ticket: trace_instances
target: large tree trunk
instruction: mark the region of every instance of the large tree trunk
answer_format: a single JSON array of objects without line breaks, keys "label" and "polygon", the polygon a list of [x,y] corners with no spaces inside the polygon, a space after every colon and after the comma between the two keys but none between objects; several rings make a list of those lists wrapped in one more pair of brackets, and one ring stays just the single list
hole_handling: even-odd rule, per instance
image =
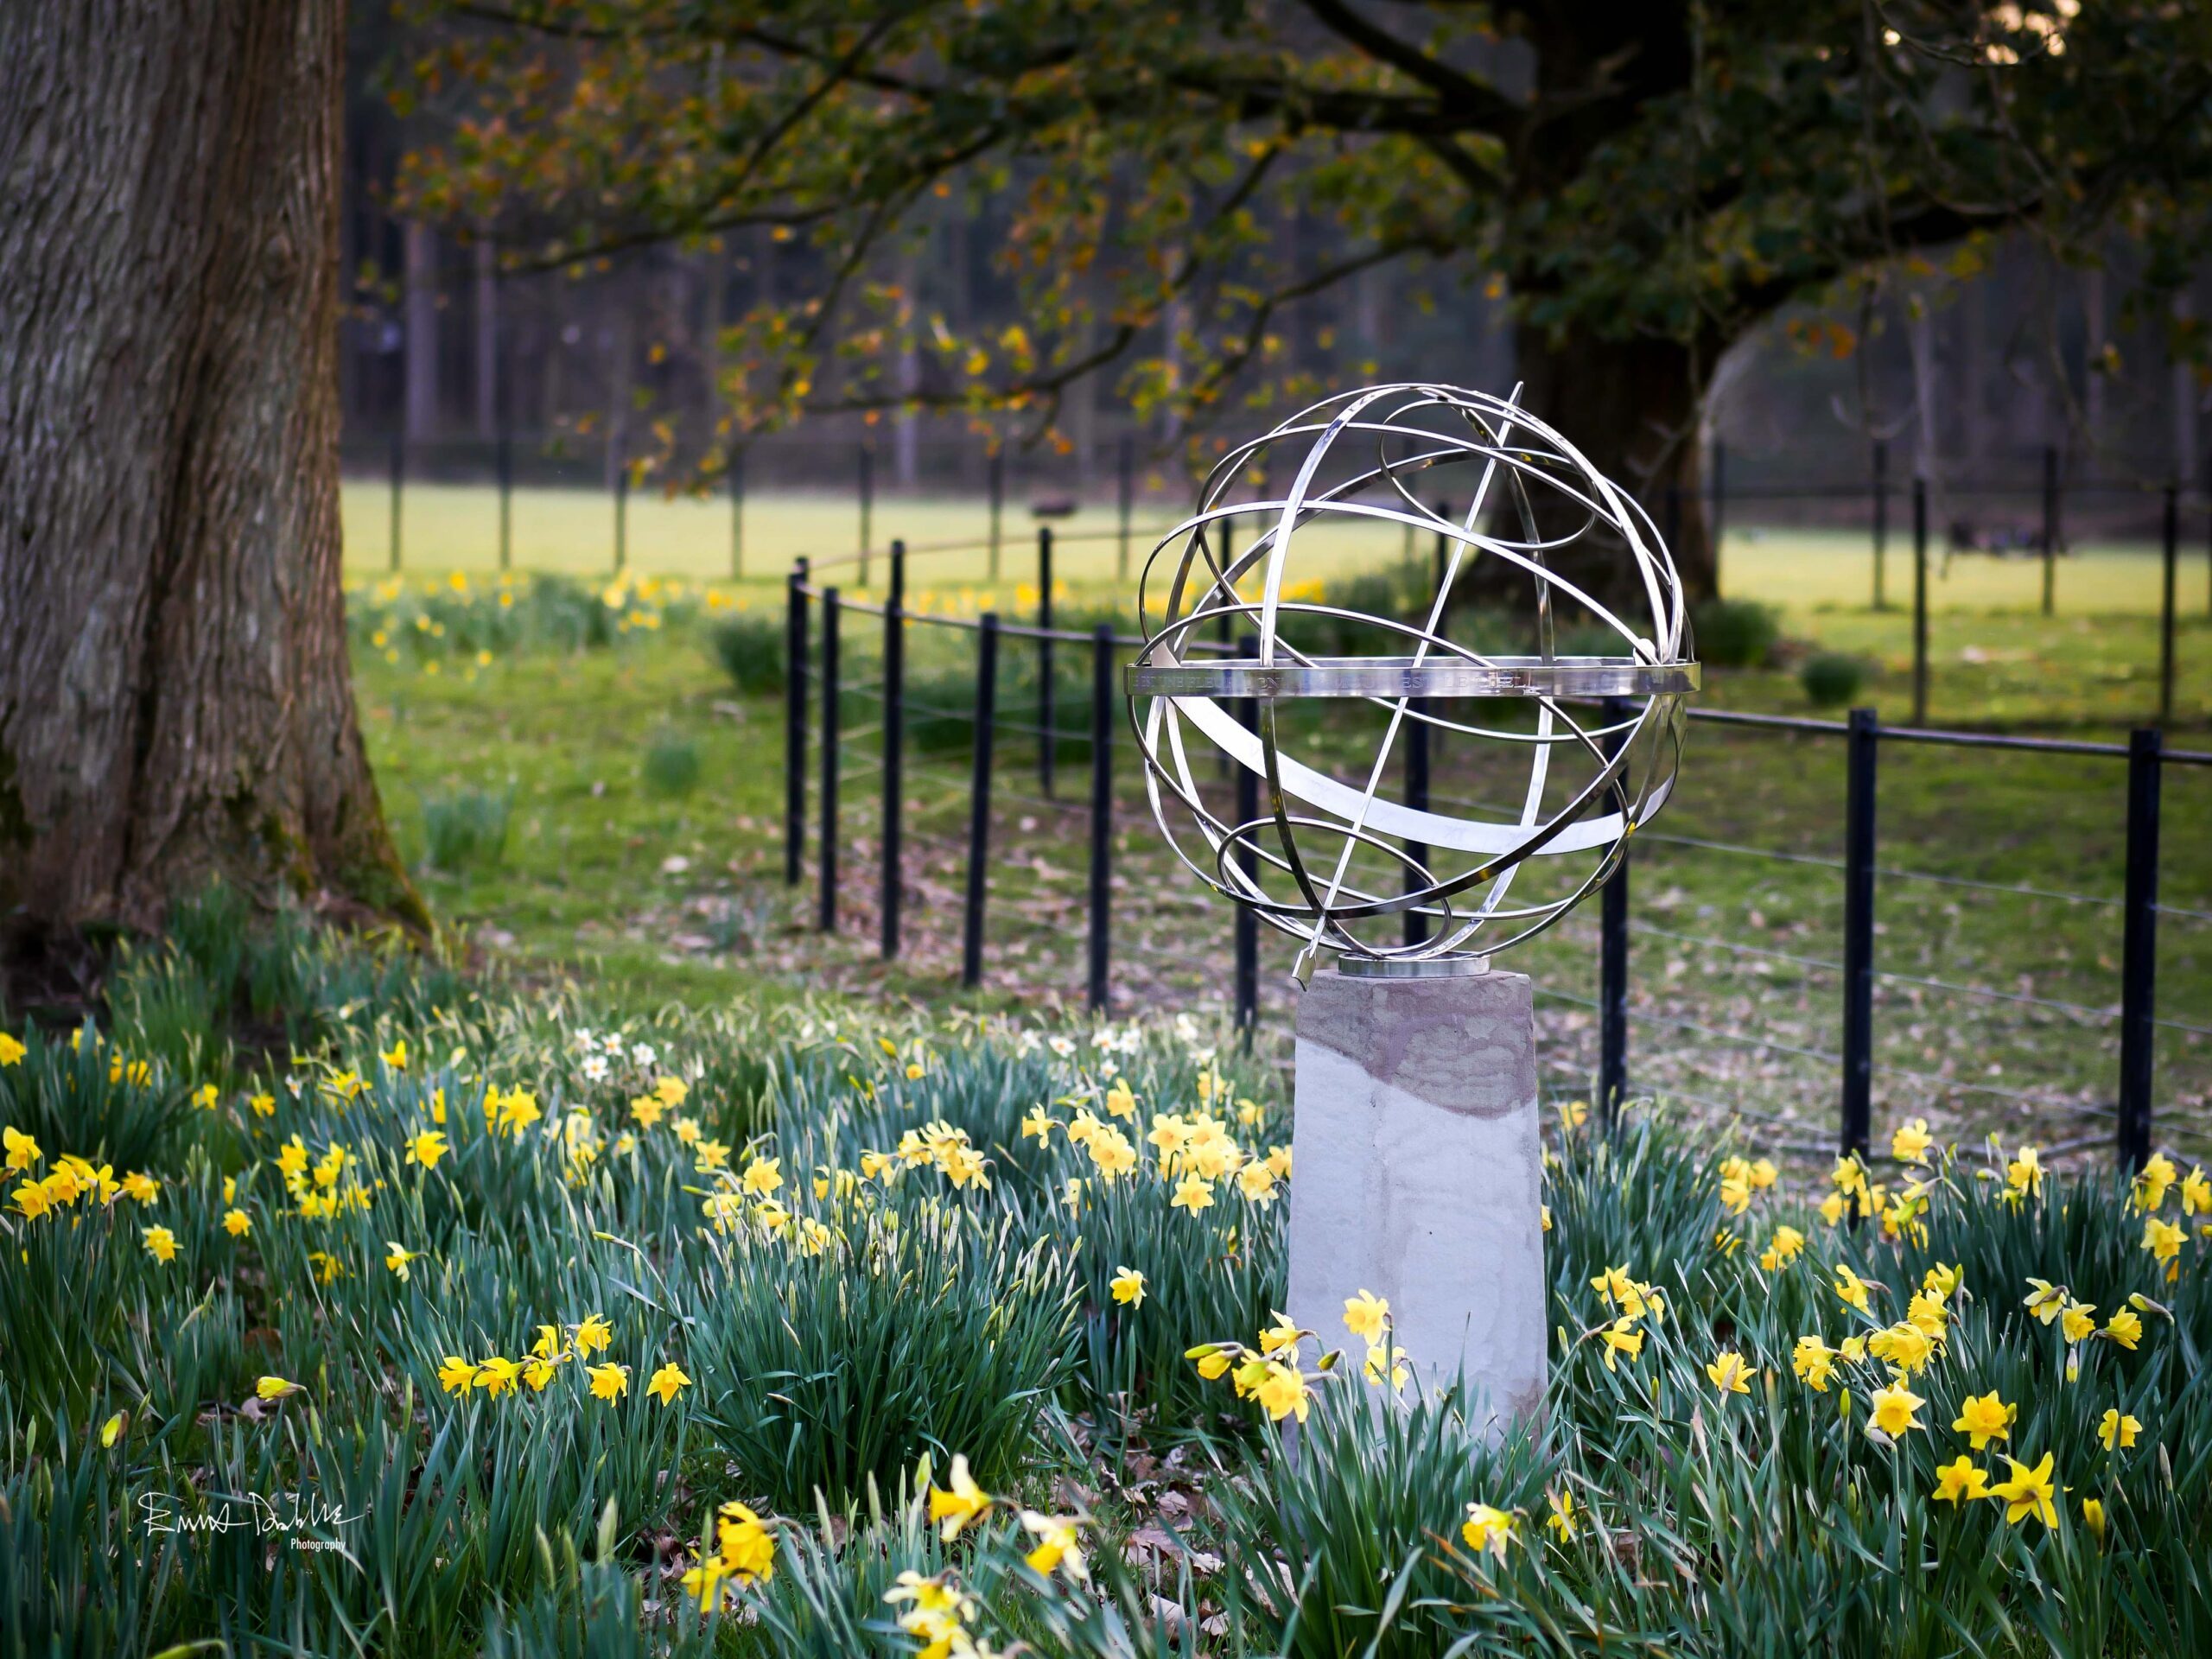
[{"label": "large tree trunk", "polygon": [[[1713,359],[1674,341],[1643,338],[1614,341],[1586,334],[1556,342],[1542,329],[1523,323],[1516,331],[1516,376],[1522,385],[1522,401],[1530,411],[1560,430],[1599,470],[1642,503],[1669,548],[1689,601],[1695,603],[1716,593],[1716,572],[1700,486],[1697,413],[1703,388],[1698,365]],[[1562,572],[1608,603],[1635,599],[1634,575],[1619,542],[1594,542],[1566,550],[1552,561]],[[1566,517],[1547,512],[1539,522],[1548,536],[1568,528]]]},{"label": "large tree trunk", "polygon": [[338,497],[338,192],[344,26],[341,0],[73,0],[0,8],[0,922],[12,938],[108,924],[156,925],[168,898],[219,874],[267,895],[282,887],[423,924],[423,909],[395,855],[359,735],[344,631]]}]

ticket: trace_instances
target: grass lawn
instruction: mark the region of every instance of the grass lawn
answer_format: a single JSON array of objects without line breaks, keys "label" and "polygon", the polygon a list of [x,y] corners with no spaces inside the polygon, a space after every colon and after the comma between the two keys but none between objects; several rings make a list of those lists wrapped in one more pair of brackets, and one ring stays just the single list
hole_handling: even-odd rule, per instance
[{"label": "grass lawn", "polygon": [[[493,955],[541,974],[574,971],[628,1006],[828,991],[940,1002],[957,979],[968,775],[966,738],[957,721],[923,722],[927,708],[968,709],[968,633],[918,628],[912,636],[905,952],[896,965],[878,960],[877,631],[872,618],[849,618],[838,932],[812,932],[817,834],[810,828],[803,885],[783,883],[783,708],[772,692],[741,692],[711,654],[708,630],[728,616],[780,617],[780,595],[682,584],[631,590],[605,646],[562,650],[525,636],[474,655],[472,618],[522,613],[480,576],[465,585],[364,583],[356,608],[359,696],[371,752],[405,849],[438,912]],[[2001,1128],[2090,1150],[2107,1142],[2115,1067],[2124,769],[2117,761],[1889,746],[1884,752],[1878,950],[1877,1126],[1922,1114],[1954,1133]],[[1834,1114],[1843,760],[1840,741],[1695,727],[1677,799],[1637,848],[1632,1076],[1714,1116],[1764,1115],[1793,1146],[1827,1143]],[[985,1005],[1077,1005],[1083,995],[1086,760],[1080,744],[1063,745],[1059,798],[1045,799],[1034,739],[1011,728],[1000,742]],[[2117,739],[2142,709],[2147,619],[1951,614],[1932,664],[1933,716]],[[1217,1010],[1228,998],[1229,916],[1169,863],[1142,804],[1134,753],[1118,754],[1115,989],[1122,1004]],[[2160,1120],[2178,1139],[2202,1135],[2211,1080],[2212,770],[2174,767],[2167,775],[2161,948]],[[1595,912],[1586,909],[1514,958],[1543,988],[1548,1077],[1564,1093],[1583,1092],[1594,1062]],[[1518,790],[1490,753],[1453,741],[1439,747],[1437,794],[1493,806]],[[504,804],[506,838],[497,860],[428,860],[431,821]],[[1808,712],[1793,675],[1773,670],[1714,673],[1705,702],[1722,708]],[[1829,645],[1878,656],[1898,622],[1863,610],[1797,608],[1788,621]],[[2212,653],[2185,652],[2183,745],[2198,744],[2212,698]],[[1288,946],[1267,934],[1262,968],[1269,1031],[1282,1029]],[[1024,721],[1025,646],[1010,644],[1002,719]],[[1888,721],[1906,716],[1902,674],[1883,671],[1866,694]],[[1319,732],[1315,753],[1349,768],[1357,741]],[[976,594],[921,589],[917,603],[972,609]],[[818,812],[818,760],[809,758],[810,825]],[[658,751],[696,780],[663,779]],[[588,592],[565,602],[596,616],[604,606]],[[1071,584],[1071,611],[1101,593]]]}]

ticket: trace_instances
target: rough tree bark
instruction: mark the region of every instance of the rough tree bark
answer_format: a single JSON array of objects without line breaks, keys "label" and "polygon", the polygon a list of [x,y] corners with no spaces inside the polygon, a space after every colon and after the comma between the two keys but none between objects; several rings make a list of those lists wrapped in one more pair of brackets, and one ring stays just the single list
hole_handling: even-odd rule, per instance
[{"label": "rough tree bark", "polygon": [[218,874],[266,895],[284,888],[423,925],[426,918],[393,851],[360,740],[345,646],[338,497],[338,199],[344,30],[343,0],[76,0],[0,8],[0,933],[15,944],[92,926],[156,925],[169,898]]},{"label": "rough tree bark", "polygon": [[[1690,603],[1714,595],[1717,578],[1701,489],[1696,419],[1703,386],[1697,370],[1700,356],[1679,342],[1656,338],[1615,340],[1582,334],[1555,342],[1541,329],[1523,326],[1515,331],[1515,377],[1522,383],[1523,404],[1563,433],[1599,470],[1643,503],[1662,537],[1673,531],[1670,550]],[[1631,603],[1641,593],[1618,544],[1593,544],[1567,549],[1553,557],[1554,566],[1608,603]],[[1565,502],[1547,512],[1541,495],[1535,497],[1541,529],[1554,537],[1571,528]],[[1526,581],[1492,561],[1488,582],[1519,588]],[[1671,527],[1666,494],[1670,483],[1678,491]],[[1471,590],[1484,594],[1486,583],[1478,581]]]}]

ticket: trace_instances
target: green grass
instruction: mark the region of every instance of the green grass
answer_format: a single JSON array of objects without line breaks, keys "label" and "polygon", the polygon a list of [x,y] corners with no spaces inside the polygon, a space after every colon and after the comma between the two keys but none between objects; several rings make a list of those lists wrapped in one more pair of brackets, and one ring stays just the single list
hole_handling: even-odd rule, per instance
[{"label": "green grass", "polygon": [[[1280,1076],[1203,1025],[994,1020],[818,1002],[625,1014],[588,991],[476,982],[213,897],[162,950],[120,966],[113,1005],[211,1010],[188,1075],[128,1015],[0,1064],[0,1122],[35,1126],[0,1226],[0,1654],[281,1651],[318,1656],[901,1656],[918,1649],[912,1573],[972,1638],[1048,1659],[1469,1653],[2179,1656],[2212,1642],[2211,1188],[2044,1176],[1973,1149],[1872,1160],[1862,1227],[1817,1207],[1830,1181],[1770,1181],[1746,1143],[1688,1135],[1673,1113],[1637,1108],[1615,1139],[1561,1116],[1547,1133],[1548,1387],[1545,1418],[1488,1442],[1450,1389],[1388,1401],[1331,1327],[1260,1368],[1306,1414],[1294,1460],[1268,1413],[1192,1363],[1192,1351],[1253,1344],[1282,1295],[1283,1194],[1217,1179],[1211,1208],[1186,1212],[1145,1133],[1166,1112],[1255,1163],[1291,1132]],[[683,1575],[723,1548],[716,1508],[756,1511],[775,1573],[701,1605]],[[2050,1454],[2048,1515],[1936,1499],[1938,1470],[1961,1458],[1998,1481]],[[1802,1376],[1798,1351],[1914,1328],[1936,1338],[1923,1359],[1843,1352],[1825,1378]],[[558,1355],[542,1386],[460,1387],[454,1376],[524,1357],[549,1325]],[[53,1173],[143,1130],[151,1185]],[[963,1457],[992,1503],[955,1539],[927,1511]],[[1985,1448],[1951,1426],[1985,1394],[2017,1410]],[[1872,1433],[1876,1392],[1902,1380],[1920,1400],[1910,1427]],[[1077,1110],[1130,1139],[1136,1167],[1114,1182]],[[1471,1503],[1502,1511],[1511,1538],[1493,1555],[1461,1532]],[[2059,1286],[2085,1331],[2040,1319],[2023,1304],[2039,1279]],[[1056,1525],[1079,1547],[1090,1575],[1027,1553]],[[288,1529],[209,1528],[262,1497]],[[587,1387],[586,1364],[628,1369],[616,1399]],[[1141,1303],[1105,1291],[1130,1265],[1146,1274]],[[665,1364],[689,1378],[664,1402],[645,1385]],[[1863,1310],[1838,1294],[1845,1267],[1872,1286]],[[2100,1439],[2107,1412],[2135,1420],[2132,1444]],[[1740,1394],[1712,1380],[1732,1354],[1750,1373]],[[274,1019],[297,1034],[272,1050],[251,1039]],[[2169,1274],[2145,1214],[2175,1230]],[[70,1096],[98,1112],[41,1116]]]},{"label": "green grass", "polygon": [[[438,913],[492,959],[536,975],[579,971],[636,1005],[819,990],[937,1003],[957,980],[968,768],[962,713],[973,701],[970,633],[918,626],[910,636],[909,896],[899,963],[877,960],[877,623],[847,618],[839,932],[812,931],[817,832],[810,827],[800,887],[783,882],[783,709],[750,664],[779,633],[780,612],[753,593],[646,582],[610,594],[521,579],[509,586],[376,583],[356,590],[354,626],[363,724],[403,848]],[[1881,882],[1877,999],[1877,1125],[1919,1112],[1963,1135],[1999,1126],[2092,1151],[2108,1140],[2120,939],[2114,907],[2017,890],[2112,901],[2122,890],[2123,768],[2114,760],[1891,746],[1883,751],[1880,843]],[[1832,1136],[1840,998],[1836,960],[1841,885],[1831,862],[1841,854],[1841,744],[1696,725],[1676,800],[1637,847],[1633,1074],[1716,1115],[1758,1113],[1808,1148]],[[1060,652],[1060,804],[1042,802],[1035,739],[1011,730],[1000,743],[985,1006],[1079,1001],[1083,988],[1086,664]],[[1931,666],[1930,718],[2117,741],[2145,706],[2148,618],[1945,617]],[[2212,984],[2212,771],[2172,767],[2166,778],[2160,968],[2159,1112],[2182,1132],[2205,1124],[2212,1058],[2203,1033]],[[1116,995],[1131,1004],[1221,1007],[1229,917],[1166,861],[1126,748],[1118,754]],[[1548,1081],[1563,1092],[1586,1091],[1593,1062],[1594,912],[1586,909],[1515,957],[1542,988]],[[1802,613],[1785,631],[1880,665],[1862,695],[1891,723],[1910,718],[1908,677],[1892,657],[1897,617],[1841,610]],[[1707,706],[1811,714],[1792,643],[1769,669],[1713,672]],[[467,799],[508,802],[505,848],[496,863],[432,858],[431,831]],[[1453,741],[1439,744],[1437,795],[1499,806],[1519,789],[1491,753]],[[2212,632],[2195,624],[2183,633],[2181,746],[2211,747]],[[1001,717],[1034,720],[1035,647],[1008,645]],[[1306,721],[1301,740],[1320,760],[1351,768],[1361,739]],[[1271,1020],[1283,1017],[1288,950],[1268,935],[1262,983]],[[1694,842],[1760,848],[1783,859],[1726,856]],[[818,817],[818,759],[809,756],[809,825]],[[734,632],[745,684],[726,671]],[[962,607],[923,588],[917,606]]]}]

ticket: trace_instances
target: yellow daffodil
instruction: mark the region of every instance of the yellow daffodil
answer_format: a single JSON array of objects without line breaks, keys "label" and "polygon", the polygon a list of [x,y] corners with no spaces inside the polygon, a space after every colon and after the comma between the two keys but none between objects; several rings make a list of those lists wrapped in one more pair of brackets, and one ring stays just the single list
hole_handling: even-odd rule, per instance
[{"label": "yellow daffodil", "polygon": [[1991,1486],[1987,1497],[2005,1503],[2007,1522],[2017,1523],[2032,1513],[2050,1527],[2056,1526],[2052,1453],[2047,1452],[2033,1468],[2009,1457],[2005,1459],[2011,1472],[2008,1480]]},{"label": "yellow daffodil", "polygon": [[1907,1320],[1873,1333],[1866,1338],[1866,1351],[1891,1364],[1895,1375],[1901,1379],[1917,1374],[1927,1368],[1935,1351],[1935,1343],[1926,1332]]},{"label": "yellow daffodil", "polygon": [[1109,1116],[1134,1121],[1137,1115],[1138,1098],[1130,1089],[1126,1079],[1117,1077],[1104,1096],[1103,1104]]},{"label": "yellow daffodil", "polygon": [[390,1270],[404,1281],[410,1278],[410,1263],[420,1257],[422,1253],[409,1250],[397,1243],[387,1241],[387,1254],[385,1263]]},{"label": "yellow daffodil", "polygon": [[1470,1503],[1460,1531],[1468,1548],[1478,1554],[1487,1552],[1503,1560],[1515,1526],[1515,1516],[1485,1503]]},{"label": "yellow daffodil", "polygon": [[1145,1294],[1146,1282],[1143,1274],[1133,1268],[1122,1267],[1116,1270],[1110,1281],[1109,1287],[1113,1300],[1117,1303],[1133,1306],[1141,1306]]},{"label": "yellow daffodil", "polygon": [[1634,1328],[1636,1321],[1624,1316],[1600,1332],[1604,1350],[1604,1364],[1609,1371],[1615,1370],[1617,1355],[1624,1353],[1632,1360],[1640,1357],[1645,1333]]},{"label": "yellow daffodil", "polygon": [[1249,1162],[1238,1170],[1236,1179],[1240,1192],[1249,1202],[1263,1206],[1273,1202],[1276,1195],[1277,1179],[1272,1168],[1265,1160]]},{"label": "yellow daffodil", "polygon": [[578,1354],[586,1357],[611,1345],[612,1337],[611,1324],[595,1313],[575,1327],[575,1345]]},{"label": "yellow daffodil", "polygon": [[1925,1118],[1915,1118],[1896,1130],[1892,1136],[1891,1154],[1899,1162],[1918,1164],[1925,1161],[1933,1140]]},{"label": "yellow daffodil", "polygon": [[264,1375],[257,1379],[256,1388],[257,1398],[264,1403],[280,1400],[300,1390],[301,1385],[274,1375]]},{"label": "yellow daffodil", "polygon": [[783,1184],[779,1158],[755,1158],[746,1166],[741,1180],[742,1190],[749,1195],[764,1198],[772,1196]]},{"label": "yellow daffodil", "polygon": [[1346,1300],[1344,1305],[1344,1320],[1349,1332],[1370,1344],[1380,1343],[1389,1317],[1389,1303],[1386,1300],[1363,1288],[1355,1297]]},{"label": "yellow daffodil", "polygon": [[2024,1300],[2023,1306],[2043,1324],[2049,1325],[2063,1313],[2070,1298],[2066,1287],[2054,1285],[2044,1280],[2031,1277],[2025,1281],[2031,1287],[2030,1295]]},{"label": "yellow daffodil", "polygon": [[2179,1225],[2154,1216],[2146,1219],[2141,1248],[2153,1255],[2154,1260],[2162,1262],[2174,1262],[2185,1238],[2184,1230]]},{"label": "yellow daffodil", "polygon": [[1816,1392],[1825,1392],[1838,1357],[1835,1351],[1828,1348],[1821,1336],[1815,1334],[1799,1338],[1793,1350],[1792,1366],[1796,1375]]},{"label": "yellow daffodil", "polygon": [[19,1065],[28,1051],[26,1046],[12,1034],[0,1031],[0,1067]]},{"label": "yellow daffodil", "polygon": [[1306,1421],[1312,1390],[1297,1366],[1269,1360],[1266,1375],[1254,1392],[1258,1402],[1277,1422],[1294,1412],[1300,1424]]},{"label": "yellow daffodil", "polygon": [[1547,1497],[1549,1511],[1544,1524],[1562,1543],[1573,1536],[1576,1527],[1574,1502],[1570,1490],[1562,1487],[1548,1491]]},{"label": "yellow daffodil", "polygon": [[442,1361],[437,1375],[442,1389],[448,1394],[464,1394],[475,1384],[478,1369],[474,1363],[458,1357],[447,1357]]},{"label": "yellow daffodil", "polygon": [[1870,1290],[1874,1287],[1870,1281],[1863,1281],[1847,1266],[1839,1264],[1835,1268],[1834,1292],[1847,1305],[1862,1313],[1871,1313]]},{"label": "yellow daffodil", "polygon": [[2208,1179],[2202,1166],[2193,1166],[2190,1173],[2181,1183],[2182,1210],[2184,1216],[2212,1215],[2212,1179]]},{"label": "yellow daffodil", "polygon": [[4,1144],[6,1166],[10,1170],[27,1170],[41,1160],[43,1155],[35,1138],[10,1126],[0,1131],[0,1142]]},{"label": "yellow daffodil", "polygon": [[1209,1182],[1195,1175],[1185,1178],[1179,1182],[1171,1203],[1172,1207],[1181,1208],[1195,1215],[1198,1211],[1211,1206],[1213,1202],[1212,1189]]},{"label": "yellow daffodil", "polygon": [[1040,1147],[1048,1144],[1052,1130],[1059,1125],[1046,1111],[1041,1109],[1021,1117],[1018,1132],[1022,1138],[1034,1139]]},{"label": "yellow daffodil", "polygon": [[613,1402],[626,1391],[629,1371],[628,1366],[614,1363],[586,1367],[591,1392],[596,1398]]},{"label": "yellow daffodil", "polygon": [[2133,1446],[2142,1425],[2139,1420],[2115,1408],[2108,1408],[2103,1415],[2098,1433],[2099,1438],[2108,1452]]},{"label": "yellow daffodil", "polygon": [[929,1490],[928,1511],[930,1522],[938,1524],[941,1540],[950,1543],[970,1523],[979,1521],[996,1500],[982,1491],[973,1478],[965,1454],[955,1454],[950,1467],[950,1487],[944,1490],[932,1485]]},{"label": "yellow daffodil", "polygon": [[2102,1502],[2094,1498],[2085,1498],[2081,1505],[2084,1524],[2101,1544],[2103,1541],[2106,1529],[2106,1512]]},{"label": "yellow daffodil", "polygon": [[1050,1516],[1033,1510],[1021,1511],[1021,1525],[1039,1542],[1024,1556],[1025,1563],[1040,1574],[1048,1576],[1057,1568],[1064,1571],[1069,1579],[1077,1581],[1087,1580],[1087,1565],[1081,1551],[1077,1520],[1072,1517]]},{"label": "yellow daffodil", "polygon": [[267,1117],[274,1115],[276,1103],[274,1095],[266,1093],[257,1093],[249,1096],[248,1103],[250,1110],[257,1116]]},{"label": "yellow daffodil", "polygon": [[1952,1426],[1953,1431],[1967,1434],[1972,1449],[1979,1453],[1992,1440],[2009,1438],[2010,1427],[2018,1414],[2017,1406],[2006,1405],[1993,1390],[1982,1396],[1968,1396],[1962,1403],[1960,1414]]},{"label": "yellow daffodil", "polygon": [[741,1586],[766,1581],[773,1576],[773,1538],[767,1527],[755,1512],[741,1503],[727,1502],[718,1507],[715,1529],[718,1549],[726,1573]]},{"label": "yellow daffodil", "polygon": [[496,1355],[481,1362],[476,1370],[475,1383],[491,1397],[495,1398],[512,1389],[522,1368],[515,1362]]},{"label": "yellow daffodil", "polygon": [[524,1360],[521,1367],[521,1379],[537,1392],[542,1392],[557,1371],[557,1363],[554,1359],[538,1356],[534,1356]]},{"label": "yellow daffodil", "polygon": [[1706,1368],[1708,1377],[1725,1399],[1730,1394],[1749,1394],[1751,1379],[1757,1376],[1757,1372],[1747,1367],[1740,1356],[1732,1351],[1723,1351]]},{"label": "yellow daffodil", "polygon": [[2134,1351],[2140,1338],[2143,1328],[2140,1318],[2132,1310],[2123,1308],[2113,1314],[2101,1334],[2128,1350]]},{"label": "yellow daffodil", "polygon": [[2139,1208],[2146,1213],[2161,1209],[2166,1193],[2179,1178],[2177,1167],[2164,1154],[2154,1154],[2136,1175],[2132,1197]]},{"label": "yellow daffodil", "polygon": [[2029,1196],[2039,1192],[2044,1173],[2040,1164],[2038,1149],[2033,1146],[2023,1146],[2016,1156],[2006,1166],[2005,1176],[2008,1187],[2018,1195]]},{"label": "yellow daffodil", "polygon": [[1938,1484],[1932,1495],[1933,1501],[1948,1503],[1955,1507],[1962,1499],[1976,1499],[1987,1496],[1989,1475],[1962,1453],[1950,1464],[1937,1467]]},{"label": "yellow daffodil", "polygon": [[234,1237],[246,1235],[251,1230],[251,1220],[246,1212],[240,1209],[233,1207],[225,1212],[222,1224],[226,1232]]},{"label": "yellow daffodil", "polygon": [[653,1372],[647,1386],[647,1392],[658,1397],[664,1406],[670,1404],[682,1389],[690,1385],[691,1381],[676,1363],[671,1362],[661,1366]]},{"label": "yellow daffodil", "polygon": [[1802,1231],[1784,1224],[1777,1227],[1769,1245],[1759,1259],[1761,1268],[1770,1273],[1787,1268],[1802,1250],[1806,1242]]},{"label": "yellow daffodil", "polygon": [[1900,1438],[1907,1432],[1922,1427],[1916,1420],[1916,1411],[1925,1402],[1923,1397],[1913,1394],[1900,1382],[1874,1391],[1871,1398],[1871,1426],[1894,1439]]},{"label": "yellow daffodil", "polygon": [[434,1169],[439,1160],[448,1149],[446,1136],[435,1130],[426,1130],[412,1137],[407,1144],[408,1158],[426,1169]]},{"label": "yellow daffodil", "polygon": [[2069,1343],[2078,1343],[2086,1339],[2096,1328],[2094,1305],[2070,1301],[2062,1312],[2062,1331],[2065,1340]]},{"label": "yellow daffodil", "polygon": [[172,1231],[165,1226],[155,1226],[143,1229],[143,1241],[145,1249],[164,1265],[171,1262],[177,1253],[177,1242]]}]

